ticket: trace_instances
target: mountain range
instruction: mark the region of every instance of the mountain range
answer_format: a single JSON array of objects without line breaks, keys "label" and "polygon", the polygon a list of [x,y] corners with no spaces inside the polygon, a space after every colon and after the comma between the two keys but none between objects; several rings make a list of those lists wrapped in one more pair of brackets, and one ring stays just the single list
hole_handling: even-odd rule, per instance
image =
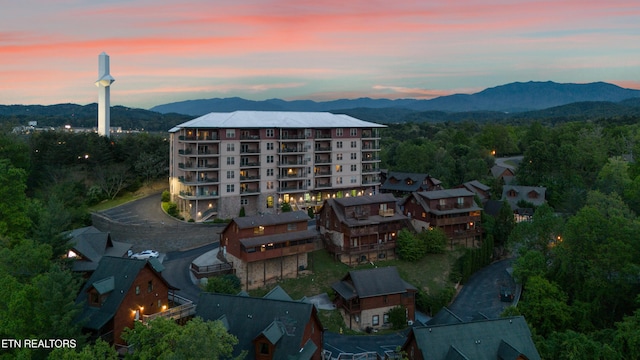
[{"label": "mountain range", "polygon": [[271,99],[260,101],[248,100],[236,97],[190,100],[159,105],[149,109],[163,114],[174,113],[197,116],[212,112],[229,112],[239,110],[278,111],[333,111],[363,108],[378,109],[387,108],[404,109],[423,112],[428,111],[437,111],[450,113],[488,111],[508,113],[530,112],[580,102],[608,102],[617,103],[627,99],[640,98],[640,90],[623,88],[610,83],[598,82],[583,84],[529,81],[531,82],[516,82],[494,87],[472,94],[455,94],[427,100],[411,99],[373,99],[369,98],[347,99],[319,102],[308,100],[287,101],[279,99]]}]

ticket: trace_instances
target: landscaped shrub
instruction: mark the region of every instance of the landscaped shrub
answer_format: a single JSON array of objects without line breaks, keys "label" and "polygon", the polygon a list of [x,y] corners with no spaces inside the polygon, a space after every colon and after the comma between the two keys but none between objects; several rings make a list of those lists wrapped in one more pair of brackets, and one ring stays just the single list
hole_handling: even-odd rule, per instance
[{"label": "landscaped shrub", "polygon": [[167,212],[169,215],[177,218],[179,216],[179,212],[177,204],[172,202],[169,202],[167,208]]},{"label": "landscaped shrub", "polygon": [[162,192],[161,201],[164,202],[169,202],[170,200],[170,192],[167,190],[166,190]]},{"label": "landscaped shrub", "polygon": [[404,329],[407,325],[406,307],[399,305],[389,310],[388,314],[389,316],[389,320],[392,325],[392,329],[397,330]]},{"label": "landscaped shrub", "polygon": [[414,262],[421,260],[426,254],[426,248],[423,241],[406,229],[401,229],[398,234],[396,246],[396,250],[400,259],[407,261]]}]

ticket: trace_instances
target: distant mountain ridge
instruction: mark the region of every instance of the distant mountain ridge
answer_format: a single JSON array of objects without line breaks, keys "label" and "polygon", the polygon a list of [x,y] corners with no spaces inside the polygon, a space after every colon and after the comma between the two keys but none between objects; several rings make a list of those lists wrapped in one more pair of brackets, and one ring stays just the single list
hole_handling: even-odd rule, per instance
[{"label": "distant mountain ridge", "polygon": [[610,83],[598,82],[583,84],[528,81],[530,82],[516,82],[494,87],[472,94],[458,94],[443,96],[428,100],[408,99],[400,99],[396,100],[363,98],[355,99],[343,99],[321,102],[306,100],[287,101],[279,99],[271,99],[260,101],[247,100],[237,97],[190,100],[159,105],[149,110],[164,113],[174,113],[197,116],[212,112],[229,112],[239,110],[278,111],[333,111],[346,109],[365,108],[377,109],[386,108],[396,108],[417,111],[470,112],[480,111],[523,112],[547,109],[572,103],[593,101],[604,102],[618,102],[633,98],[640,98],[640,90],[623,88]]}]

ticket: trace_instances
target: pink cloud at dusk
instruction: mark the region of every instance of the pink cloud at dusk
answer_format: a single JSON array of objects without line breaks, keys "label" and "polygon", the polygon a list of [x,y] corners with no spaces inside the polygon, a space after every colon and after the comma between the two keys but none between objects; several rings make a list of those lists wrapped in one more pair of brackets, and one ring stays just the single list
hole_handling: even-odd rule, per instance
[{"label": "pink cloud at dusk", "polygon": [[237,96],[253,99],[273,98],[327,100],[329,96],[349,97],[428,98],[455,93],[467,93],[510,82],[534,80],[581,83],[603,80],[640,89],[640,2],[627,0],[597,1],[478,0],[429,2],[409,0],[381,1],[240,0],[235,2],[200,0],[181,2],[170,0],[111,0],[98,2],[87,0],[65,0],[53,3],[45,0],[25,0],[4,4],[0,19],[0,103],[48,104],[63,102],[87,103],[96,101],[97,55],[104,51],[111,55],[111,73],[116,79],[112,89],[112,102],[121,105],[147,108],[161,103],[197,98]]}]

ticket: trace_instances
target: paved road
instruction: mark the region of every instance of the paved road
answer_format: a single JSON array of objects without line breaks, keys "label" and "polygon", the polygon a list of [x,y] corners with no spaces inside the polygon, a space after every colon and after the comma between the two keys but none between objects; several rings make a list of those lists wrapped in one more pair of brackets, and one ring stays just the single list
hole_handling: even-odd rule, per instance
[{"label": "paved road", "polygon": [[470,321],[477,317],[479,312],[490,318],[498,318],[504,309],[513,303],[499,301],[499,297],[500,287],[505,286],[515,292],[516,285],[508,270],[513,265],[513,259],[509,258],[494,263],[480,270],[471,276],[449,308],[454,313],[464,321]]},{"label": "paved road", "polygon": [[218,248],[219,243],[212,243],[201,247],[185,251],[175,251],[167,253],[163,264],[165,267],[163,274],[164,278],[172,285],[177,286],[180,290],[176,294],[191,300],[196,304],[201,290],[198,286],[194,284],[190,270],[190,266],[193,260],[204,253]]},{"label": "paved road", "polygon": [[[522,161],[523,157],[522,155],[518,156],[495,158],[495,163],[496,165],[511,169],[512,170],[516,170],[518,164]],[[516,164],[515,166],[512,164]]]}]

